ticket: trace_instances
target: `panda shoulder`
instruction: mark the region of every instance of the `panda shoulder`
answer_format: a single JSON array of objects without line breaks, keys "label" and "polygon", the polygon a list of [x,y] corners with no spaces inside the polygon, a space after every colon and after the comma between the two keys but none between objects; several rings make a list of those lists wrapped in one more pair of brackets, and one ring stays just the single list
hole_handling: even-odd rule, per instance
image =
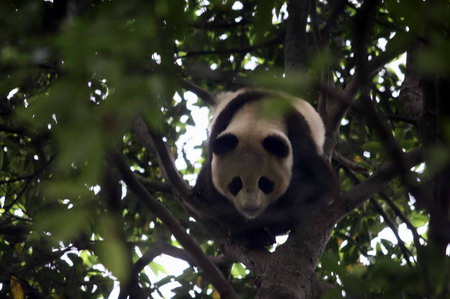
[{"label": "panda shoulder", "polygon": [[242,88],[238,90],[233,92],[228,91],[219,93],[215,98],[215,102],[213,107],[215,114],[220,113],[228,103],[229,103],[239,95],[246,92],[251,91],[251,89],[247,88]]},{"label": "panda shoulder", "polygon": [[230,102],[234,100],[237,96],[246,92],[251,91],[251,89],[247,88],[243,88],[233,92],[229,91],[223,92],[220,93],[215,96],[214,104],[212,108],[213,115],[211,120],[210,123],[210,129],[213,127],[218,116]]},{"label": "panda shoulder", "polygon": [[305,120],[310,130],[311,136],[318,149],[318,151],[321,155],[323,152],[323,148],[325,140],[325,128],[324,123],[321,117],[314,107],[308,102],[304,100],[299,98],[283,92],[279,92],[279,94],[288,100],[292,104],[295,109]]}]

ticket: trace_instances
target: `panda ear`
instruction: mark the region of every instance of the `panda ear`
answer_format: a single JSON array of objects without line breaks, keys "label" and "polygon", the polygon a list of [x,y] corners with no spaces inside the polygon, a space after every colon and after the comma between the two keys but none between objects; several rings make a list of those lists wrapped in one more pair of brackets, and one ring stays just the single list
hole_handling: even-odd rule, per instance
[{"label": "panda ear", "polygon": [[289,147],[284,139],[280,137],[275,135],[273,135],[266,137],[263,141],[263,147],[269,152],[281,158],[284,158],[288,156],[289,152]]},{"label": "panda ear", "polygon": [[227,153],[231,151],[236,148],[239,142],[238,139],[234,134],[229,133],[221,136],[214,140],[214,141],[212,145],[212,150],[214,154],[218,155],[222,155]]}]

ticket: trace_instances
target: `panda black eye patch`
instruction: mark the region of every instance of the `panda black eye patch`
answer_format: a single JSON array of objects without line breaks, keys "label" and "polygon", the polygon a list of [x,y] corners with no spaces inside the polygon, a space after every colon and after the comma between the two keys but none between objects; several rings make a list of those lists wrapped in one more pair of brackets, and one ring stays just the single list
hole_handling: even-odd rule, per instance
[{"label": "panda black eye patch", "polygon": [[274,188],[274,183],[266,177],[263,176],[259,179],[258,183],[258,187],[264,192],[262,193],[268,194],[272,192]]},{"label": "panda black eye patch", "polygon": [[239,142],[237,137],[235,135],[231,134],[225,134],[215,139],[212,145],[213,153],[217,155],[222,155],[227,153],[235,149]]},{"label": "panda black eye patch", "polygon": [[284,158],[288,156],[289,152],[289,148],[285,141],[281,138],[277,136],[273,135],[266,137],[263,141],[263,147],[269,152],[279,157]]},{"label": "panda black eye patch", "polygon": [[231,183],[228,184],[228,188],[232,195],[236,196],[242,188],[243,186],[243,184],[240,178],[239,177],[235,177],[231,182]]}]

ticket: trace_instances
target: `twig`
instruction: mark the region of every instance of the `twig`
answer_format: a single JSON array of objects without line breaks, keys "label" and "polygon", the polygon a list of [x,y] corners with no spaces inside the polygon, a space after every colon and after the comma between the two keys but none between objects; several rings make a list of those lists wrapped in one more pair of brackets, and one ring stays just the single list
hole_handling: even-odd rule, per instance
[{"label": "twig", "polygon": [[361,254],[367,258],[369,258],[367,251],[363,248],[361,246],[358,242],[351,237],[343,233],[339,232],[335,230],[334,232],[334,236],[335,235],[352,243],[361,253]]},{"label": "twig", "polygon": [[382,208],[374,198],[370,198],[370,202],[374,207],[380,215],[381,215],[388,226],[394,234],[397,240],[397,244],[399,245],[402,252],[409,267],[412,268],[412,265],[410,261],[409,262],[409,257],[413,257],[414,260],[414,258],[412,254],[408,248],[406,248],[405,244],[401,238],[400,237],[397,229],[395,225],[384,211]]},{"label": "twig", "polygon": [[400,218],[407,226],[412,233],[413,235],[413,241],[415,245],[415,246],[418,250],[422,245],[420,243],[421,236],[418,234],[416,229],[409,220],[402,212],[397,206],[384,192],[380,192],[379,195],[383,201],[385,201],[390,207],[394,212],[396,216]]},{"label": "twig", "polygon": [[219,270],[202,250],[195,240],[189,235],[169,210],[162,204],[151,196],[149,192],[136,180],[128,165],[120,155],[117,154],[113,156],[114,161],[126,184],[142,201],[169,229],[178,241],[191,256],[195,263],[201,267],[204,271],[209,280],[214,286],[221,296],[221,298],[238,298],[231,286],[226,280]]}]

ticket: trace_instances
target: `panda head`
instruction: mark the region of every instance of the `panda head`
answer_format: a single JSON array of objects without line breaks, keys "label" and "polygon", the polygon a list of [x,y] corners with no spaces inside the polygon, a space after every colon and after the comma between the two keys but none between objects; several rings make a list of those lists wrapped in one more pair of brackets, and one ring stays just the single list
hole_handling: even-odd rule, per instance
[{"label": "panda head", "polygon": [[284,125],[280,122],[256,119],[254,114],[243,111],[232,120],[228,127],[211,142],[212,152],[212,180],[215,187],[221,194],[231,201],[239,212],[245,217],[249,219],[255,218],[265,211],[268,206],[282,196],[286,191],[291,181],[293,160],[292,155],[292,148],[289,140],[286,135]]}]

